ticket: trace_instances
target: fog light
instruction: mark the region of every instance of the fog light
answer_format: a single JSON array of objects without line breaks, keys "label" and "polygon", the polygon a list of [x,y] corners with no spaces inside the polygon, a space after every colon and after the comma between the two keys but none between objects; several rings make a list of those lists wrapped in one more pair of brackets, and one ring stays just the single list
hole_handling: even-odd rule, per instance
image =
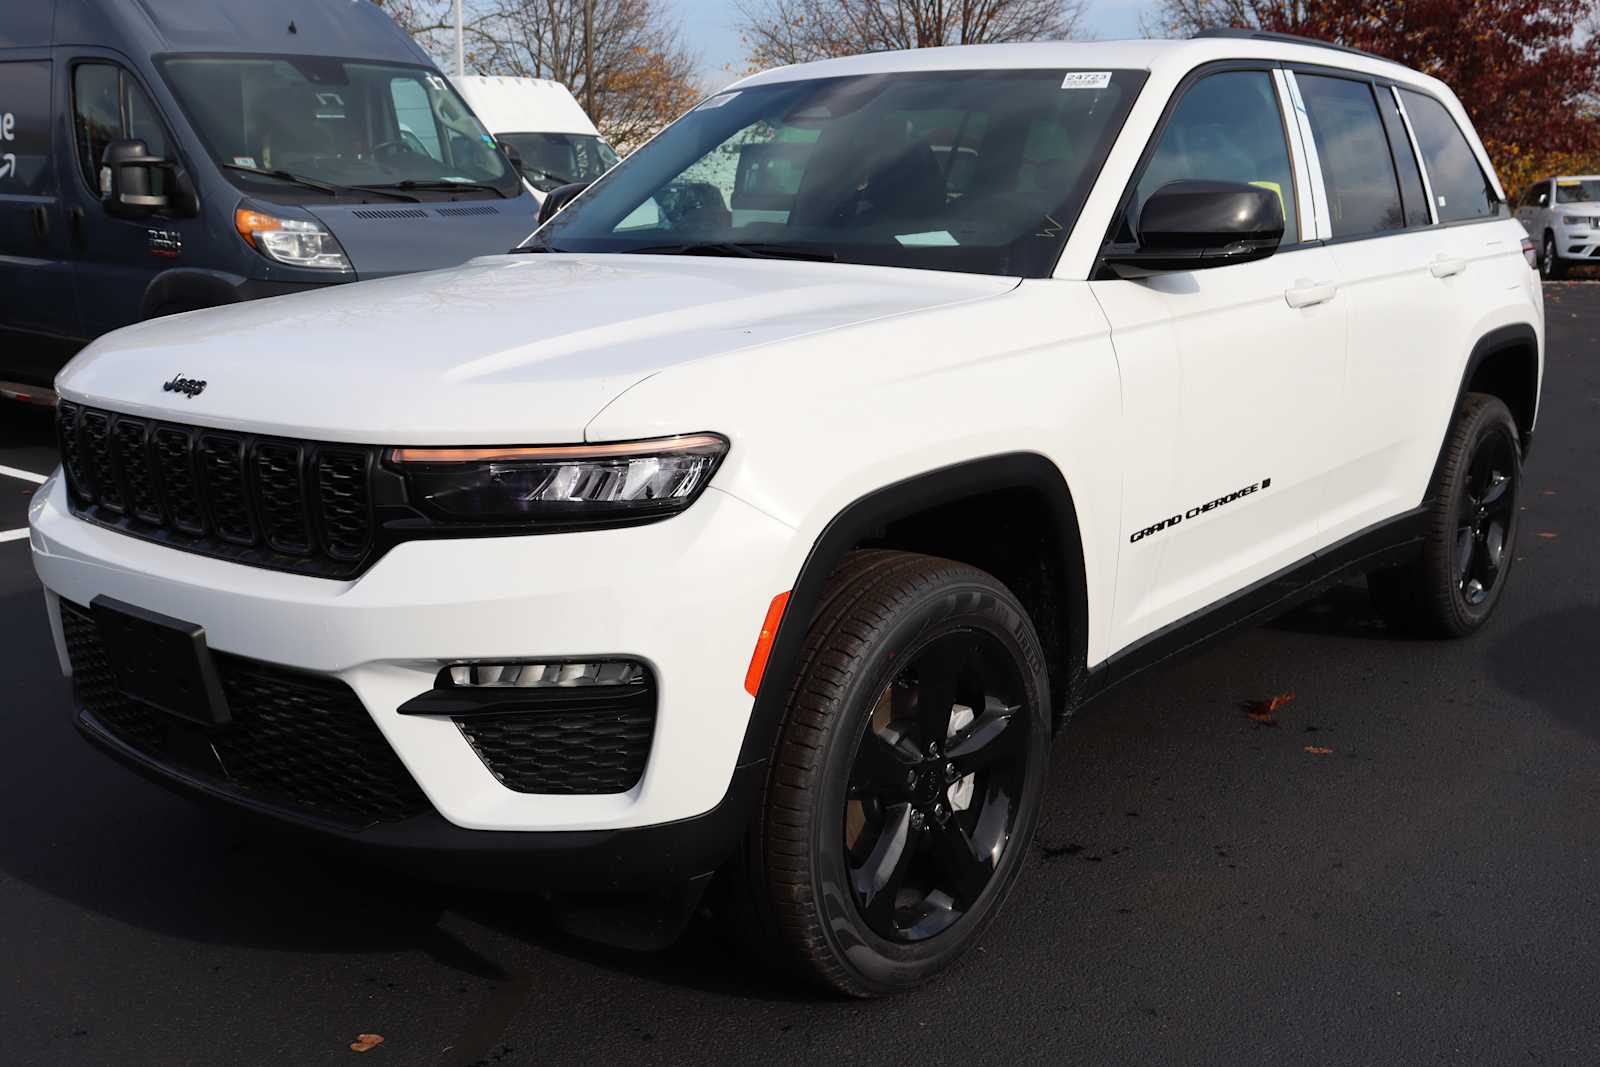
[{"label": "fog light", "polygon": [[472,663],[451,665],[448,670],[452,686],[463,688],[572,688],[594,686],[626,686],[643,684],[647,673],[643,664],[629,660],[589,660],[584,661],[522,663]]}]

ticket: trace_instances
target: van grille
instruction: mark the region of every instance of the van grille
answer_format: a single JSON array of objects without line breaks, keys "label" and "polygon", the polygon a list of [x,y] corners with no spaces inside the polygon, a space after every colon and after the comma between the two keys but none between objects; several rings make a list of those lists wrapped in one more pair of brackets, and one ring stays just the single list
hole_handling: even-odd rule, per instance
[{"label": "van grille", "polygon": [[372,481],[376,449],[360,446],[298,441],[198,428],[121,415],[62,401],[57,407],[57,430],[74,509],[79,516],[126,533],[196,553],[281,570],[326,577],[352,577],[371,554],[374,536]]}]

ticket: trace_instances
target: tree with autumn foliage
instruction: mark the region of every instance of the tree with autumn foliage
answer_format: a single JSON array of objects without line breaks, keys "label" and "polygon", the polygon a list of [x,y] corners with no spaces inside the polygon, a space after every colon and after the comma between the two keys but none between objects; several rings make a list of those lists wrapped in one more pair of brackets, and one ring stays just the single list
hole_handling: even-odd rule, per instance
[{"label": "tree with autumn foliage", "polygon": [[[593,121],[610,143],[626,153],[693,106],[703,94],[696,78],[697,59],[683,41],[680,28],[662,0],[592,0]],[[474,73],[546,78],[565,84],[581,102],[587,100],[584,0],[465,0],[463,22],[467,68]],[[376,0],[387,12],[448,70],[452,69],[455,41],[454,0]]]},{"label": "tree with autumn foliage", "polygon": [[749,64],[757,69],[867,52],[958,45],[1066,39],[1072,35],[1082,16],[1086,0],[739,0],[740,27],[749,51]]},{"label": "tree with autumn foliage", "polygon": [[1210,26],[1251,27],[1302,35],[1370,51],[1440,78],[1458,94],[1484,142],[1509,195],[1515,196],[1527,183],[1557,173],[1600,173],[1600,37],[1593,33],[1600,10],[1600,0],[1162,0],[1157,29],[1184,36]]}]

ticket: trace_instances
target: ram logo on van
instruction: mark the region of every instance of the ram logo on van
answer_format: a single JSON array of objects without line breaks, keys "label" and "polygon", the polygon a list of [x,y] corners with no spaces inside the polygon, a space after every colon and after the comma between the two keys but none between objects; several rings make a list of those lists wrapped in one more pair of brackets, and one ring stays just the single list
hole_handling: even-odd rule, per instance
[{"label": "ram logo on van", "polygon": [[197,396],[206,388],[207,382],[203,380],[184,378],[180,373],[162,385],[164,391],[182,393],[190,398]]}]

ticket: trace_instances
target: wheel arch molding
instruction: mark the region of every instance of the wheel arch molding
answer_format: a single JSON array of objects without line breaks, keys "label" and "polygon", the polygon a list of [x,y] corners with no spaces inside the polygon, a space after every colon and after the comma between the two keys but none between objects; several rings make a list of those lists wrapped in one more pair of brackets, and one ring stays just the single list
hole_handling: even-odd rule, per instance
[{"label": "wheel arch molding", "polygon": [[[1455,399],[1449,413],[1452,420],[1470,392],[1482,392],[1499,397],[1507,405],[1517,423],[1523,459],[1531,449],[1542,384],[1539,351],[1539,335],[1531,324],[1515,323],[1490,330],[1477,340],[1465,363]],[[1440,446],[1429,484],[1436,484],[1445,456],[1449,433],[1448,423],[1440,439]]]},{"label": "wheel arch molding", "polygon": [[[1016,452],[971,460],[918,474],[870,492],[843,508],[829,521],[812,546],[793,585],[754,704],[739,757],[739,767],[769,761],[783,718],[790,683],[800,663],[802,645],[830,575],[850,551],[859,548],[892,548],[955,559],[994,573],[1027,607],[1046,651],[1057,726],[1064,722],[1086,680],[1088,614],[1084,557],[1077,511],[1064,476],[1052,460],[1033,452]],[[997,567],[978,546],[975,560],[964,537],[988,522],[952,526],[946,521],[955,509],[1000,505],[1022,506],[1021,514],[1003,513],[993,520],[1001,526],[991,544],[991,555],[1031,542],[1040,549],[1034,557],[1022,556]],[[1018,574],[1028,579],[1017,588]]]}]

